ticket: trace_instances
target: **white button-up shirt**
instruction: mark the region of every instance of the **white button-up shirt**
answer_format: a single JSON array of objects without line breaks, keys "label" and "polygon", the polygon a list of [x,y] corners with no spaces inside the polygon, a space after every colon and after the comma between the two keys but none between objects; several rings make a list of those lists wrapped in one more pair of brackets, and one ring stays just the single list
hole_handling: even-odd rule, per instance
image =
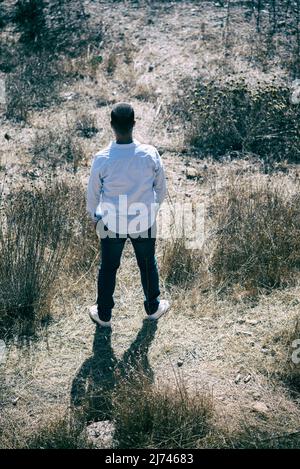
[{"label": "white button-up shirt", "polygon": [[95,155],[92,165],[87,190],[87,210],[94,221],[101,219],[111,232],[123,233],[137,233],[145,231],[153,225],[159,207],[166,195],[166,178],[161,158],[155,146],[141,143],[135,139],[129,144],[118,144],[114,141]]}]

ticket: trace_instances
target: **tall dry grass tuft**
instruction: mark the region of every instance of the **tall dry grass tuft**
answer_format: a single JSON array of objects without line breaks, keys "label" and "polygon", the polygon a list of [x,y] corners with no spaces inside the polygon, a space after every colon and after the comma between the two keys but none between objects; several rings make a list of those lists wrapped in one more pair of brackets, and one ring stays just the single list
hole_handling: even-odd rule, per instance
[{"label": "tall dry grass tuft", "polygon": [[241,181],[232,184],[225,189],[214,202],[216,233],[215,244],[210,263],[210,268],[219,287],[235,284],[239,284],[246,288],[268,288],[284,286],[292,282],[299,272],[300,266],[300,201],[298,193],[291,194],[286,187],[272,185],[270,182],[253,182],[246,184]]},{"label": "tall dry grass tuft", "polygon": [[181,379],[174,389],[167,386],[153,385],[140,377],[140,381],[129,382],[125,381],[119,385],[113,399],[114,420],[116,425],[115,440],[118,448],[192,448],[197,446],[197,442],[208,432],[213,409],[212,395],[204,392],[197,392],[189,393]]},{"label": "tall dry grass tuft", "polygon": [[167,285],[177,285],[185,288],[189,288],[193,282],[201,276],[201,272],[203,272],[203,258],[202,253],[198,250],[188,248],[186,244],[187,240],[183,237],[176,238],[173,238],[166,242],[163,248],[161,272]]},{"label": "tall dry grass tuft", "polygon": [[19,329],[23,331],[34,330],[34,326],[49,314],[54,285],[56,279],[70,242],[70,236],[68,222],[68,208],[63,196],[65,188],[63,183],[50,184],[43,189],[35,187],[31,190],[21,189],[1,200],[0,251],[0,329]]},{"label": "tall dry grass tuft", "polygon": [[59,417],[61,418],[51,419],[38,428],[28,439],[25,443],[25,448],[30,449],[74,449],[91,448],[93,447],[92,443],[87,440],[87,436],[83,429],[81,424],[70,422],[67,417]]},{"label": "tall dry grass tuft", "polygon": [[92,444],[88,439],[87,434],[84,430],[84,415],[79,416],[77,422],[70,419],[67,413],[59,414],[55,412],[54,415],[42,417],[39,423],[36,423],[31,427],[22,426],[19,421],[12,423],[10,414],[6,420],[4,412],[4,418],[0,417],[1,424],[0,437],[0,449],[70,449],[93,448]]},{"label": "tall dry grass tuft", "polygon": [[299,398],[300,388],[300,317],[296,315],[293,319],[289,318],[284,322],[279,324],[278,330],[273,330],[265,337],[264,346],[268,349],[273,349],[274,357],[269,373],[287,386],[293,396],[294,397]]}]

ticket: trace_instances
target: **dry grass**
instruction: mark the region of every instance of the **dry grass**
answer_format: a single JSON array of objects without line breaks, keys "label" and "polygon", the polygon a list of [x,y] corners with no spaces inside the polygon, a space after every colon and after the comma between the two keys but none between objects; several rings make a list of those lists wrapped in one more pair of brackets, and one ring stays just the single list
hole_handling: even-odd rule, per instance
[{"label": "dry grass", "polygon": [[[297,319],[299,315],[299,278],[297,272],[297,204],[290,194],[298,192],[299,169],[288,163],[273,166],[268,177],[261,174],[262,166],[257,159],[241,159],[238,152],[218,161],[193,159],[185,143],[182,125],[173,127],[175,109],[167,107],[178,93],[178,83],[186,76],[197,78],[200,72],[204,82],[217,75],[221,78],[237,72],[245,74],[250,87],[260,79],[269,81],[273,75],[289,85],[287,65],[292,65],[291,40],[280,59],[284,67],[270,56],[270,48],[259,48],[254,15],[246,22],[242,8],[232,6],[230,21],[224,22],[226,9],[213,3],[161,2],[133,7],[127,3],[127,16],[122,3],[103,3],[100,18],[98,2],[85,3],[92,29],[106,21],[110,28],[108,42],[81,49],[78,57],[73,49],[60,65],[70,97],[55,101],[56,107],[44,107],[43,93],[35,106],[24,105],[25,122],[21,124],[2,119],[3,130],[13,138],[4,141],[0,156],[8,179],[20,186],[29,183],[24,173],[35,165],[27,159],[31,134],[40,129],[55,131],[57,127],[64,128],[62,116],[80,114],[94,117],[104,132],[89,139],[75,139],[66,154],[56,131],[47,141],[52,152],[41,172],[54,172],[47,162],[57,158],[61,177],[66,182],[71,177],[68,166],[74,168],[73,150],[79,140],[91,155],[111,139],[108,104],[120,100],[132,100],[137,116],[136,137],[161,147],[167,172],[171,198],[207,202],[207,213],[212,213],[207,228],[219,255],[223,238],[230,252],[243,267],[243,245],[252,251],[256,264],[248,272],[253,284],[261,286],[271,279],[269,285],[287,287],[255,290],[255,298],[248,302],[247,269],[233,269],[234,284],[231,295],[219,296],[213,288],[204,292],[198,256],[186,251],[182,241],[158,244],[158,257],[167,288],[162,281],[162,296],[172,299],[172,309],[153,331],[142,326],[143,298],[137,266],[130,245],[126,246],[116,288],[113,328],[110,338],[104,341],[87,316],[87,307],[95,302],[96,263],[98,258],[97,240],[84,213],[84,191],[89,169],[78,163],[74,186],[61,194],[72,217],[70,248],[51,296],[51,321],[47,328],[39,329],[35,340],[28,338],[25,345],[9,342],[6,362],[0,364],[1,381],[0,402],[0,446],[5,448],[36,447],[85,447],[84,435],[66,417],[70,404],[80,403],[74,411],[77,415],[84,411],[83,428],[86,420],[112,419],[115,411],[120,444],[124,447],[145,446],[149,447],[188,446],[231,448],[260,447],[299,447],[299,390],[297,383],[298,368],[290,363],[291,343],[298,335]],[[232,280],[232,265],[225,251],[220,258],[220,285]],[[214,220],[219,221],[224,230],[223,219],[233,221],[234,244],[223,230],[215,232]],[[174,384],[174,369],[179,368],[187,385],[182,395]],[[3,55],[1,50],[1,70],[16,71],[15,56],[8,55],[3,67]],[[147,379],[141,388],[132,389],[132,383],[147,370]],[[204,382],[213,392],[213,406],[210,396],[194,391],[202,388]],[[132,44],[120,37],[120,31],[128,26]],[[124,367],[129,372],[130,382],[122,383]],[[136,433],[135,441],[128,441],[128,427]],[[260,260],[262,252],[269,263],[266,270]],[[290,265],[279,250],[292,255]],[[169,114],[165,125],[161,118],[166,108]],[[287,190],[275,189],[280,179]],[[194,172],[186,169],[187,156]],[[252,242],[259,228],[258,245]],[[201,34],[199,38],[199,14],[202,19]],[[219,197],[231,183],[230,191]],[[264,228],[271,236],[262,237]],[[211,252],[205,251],[206,263]],[[261,180],[270,178],[269,186]]]},{"label": "dry grass", "polygon": [[117,389],[113,403],[114,416],[116,424],[116,430],[115,437],[118,448],[194,448],[199,440],[208,432],[213,407],[212,398],[207,392],[190,394],[182,382],[178,382],[176,387],[168,387],[164,384],[151,385],[148,381],[141,377],[132,383],[124,381]]},{"label": "dry grass", "polygon": [[[32,148],[33,160],[33,164],[40,163],[42,162],[48,164],[53,168],[64,165],[71,166],[74,172],[76,172],[80,164],[85,157],[83,147],[70,128],[65,130],[50,128],[41,132],[37,132],[33,141]],[[78,120],[78,127],[81,132],[88,132],[91,128],[85,126],[91,124]]]},{"label": "dry grass", "polygon": [[167,285],[175,285],[180,286],[183,288],[189,289],[198,278],[203,270],[203,254],[199,251],[186,247],[187,239],[180,237],[169,241],[164,245],[162,259],[162,265],[161,272]]},{"label": "dry grass", "polygon": [[1,255],[0,270],[1,298],[0,302],[1,316],[1,329],[19,328],[26,331],[48,316],[54,282],[58,274],[63,259],[66,254],[70,236],[66,222],[68,215],[67,208],[61,196],[61,184],[50,185],[45,189],[19,190],[1,201],[2,205],[2,219],[0,235],[0,249]]},{"label": "dry grass", "polygon": [[215,276],[218,287],[236,283],[250,289],[269,288],[283,286],[293,281],[299,272],[300,260],[299,256],[300,248],[300,223],[299,200],[296,185],[293,192],[284,187],[277,187],[269,182],[249,182],[245,186],[242,179],[234,182],[214,201],[214,209],[217,213],[216,236],[216,245],[212,256],[210,268]]}]

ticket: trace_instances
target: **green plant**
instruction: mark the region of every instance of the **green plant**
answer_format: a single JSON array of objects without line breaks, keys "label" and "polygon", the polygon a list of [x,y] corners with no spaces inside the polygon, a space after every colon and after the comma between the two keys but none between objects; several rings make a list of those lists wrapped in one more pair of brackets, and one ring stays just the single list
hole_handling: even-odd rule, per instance
[{"label": "green plant", "polygon": [[20,39],[24,49],[24,52],[30,55],[34,52],[45,50],[49,51],[55,55],[63,53],[70,56],[77,56],[81,54],[83,50],[92,45],[98,46],[102,41],[102,28],[98,26],[94,29],[90,26],[81,0],[72,0],[68,1],[60,0],[53,0],[49,3],[42,0],[19,0],[16,4],[13,16],[13,20],[16,25],[17,29],[21,34]]},{"label": "green plant", "polygon": [[205,85],[199,80],[191,84],[188,92],[177,110],[186,122],[186,143],[197,149],[204,155],[211,155],[216,158],[233,151],[250,152],[258,155],[268,161],[288,160],[296,162],[300,162],[300,105],[291,102],[291,91],[288,86],[273,83],[269,84],[259,83],[252,89],[243,78],[233,78],[225,82],[217,79]]},{"label": "green plant", "polygon": [[16,4],[13,19],[16,24],[18,29],[21,33],[21,42],[29,44],[34,47],[41,47],[41,43],[45,42],[45,36],[47,32],[46,26],[45,9],[45,5],[43,0],[18,0]]}]

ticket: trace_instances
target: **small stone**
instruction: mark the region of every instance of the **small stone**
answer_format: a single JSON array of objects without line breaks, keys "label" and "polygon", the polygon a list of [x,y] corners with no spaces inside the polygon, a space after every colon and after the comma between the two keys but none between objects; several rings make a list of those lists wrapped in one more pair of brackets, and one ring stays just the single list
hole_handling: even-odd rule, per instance
[{"label": "small stone", "polygon": [[256,392],[253,392],[252,395],[254,400],[256,400],[256,401],[260,399],[261,397],[260,393]]},{"label": "small stone", "polygon": [[113,423],[108,420],[103,421],[95,422],[87,426],[86,430],[88,439],[95,447],[102,448],[111,448],[113,445],[113,436],[115,428]]},{"label": "small stone", "polygon": [[196,179],[198,177],[198,173],[196,169],[192,167],[188,167],[186,171],[186,175],[187,179]]},{"label": "small stone", "polygon": [[239,335],[252,336],[252,332],[248,331],[236,331],[236,334]]},{"label": "small stone", "polygon": [[261,321],[255,320],[251,319],[253,320],[248,320],[247,321],[246,320],[247,324],[252,325],[256,325]]},{"label": "small stone", "polygon": [[255,402],[252,406],[252,411],[259,413],[264,415],[268,413],[269,410],[267,405],[264,403],[260,401],[259,402]]},{"label": "small stone", "polygon": [[240,382],[241,378],[241,374],[238,373],[235,378],[234,382],[236,383],[234,384],[238,384]]}]

